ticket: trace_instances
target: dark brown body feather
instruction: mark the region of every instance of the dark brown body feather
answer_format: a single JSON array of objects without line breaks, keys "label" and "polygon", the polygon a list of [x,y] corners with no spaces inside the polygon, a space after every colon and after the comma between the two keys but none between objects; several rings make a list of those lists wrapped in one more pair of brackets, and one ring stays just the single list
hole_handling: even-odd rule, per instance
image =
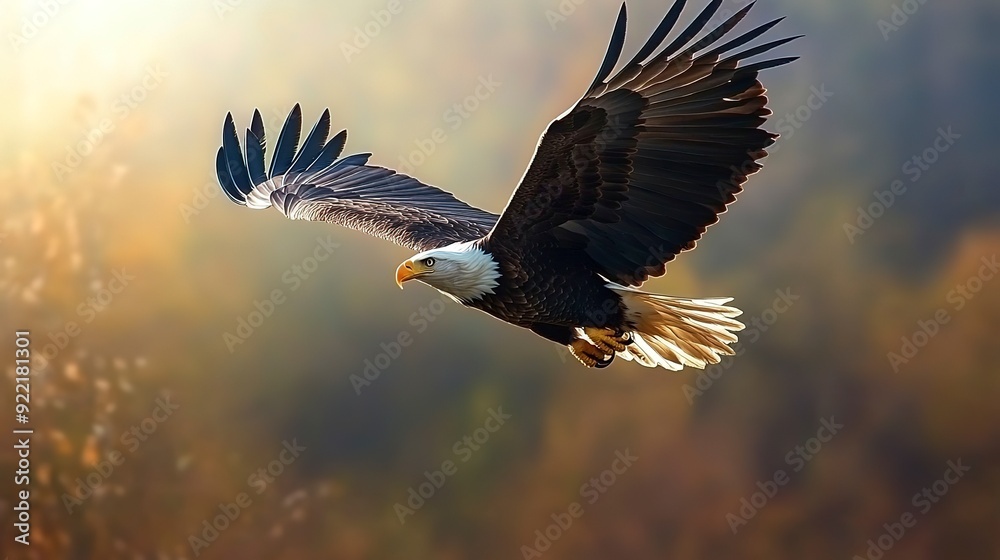
[{"label": "dark brown body feather", "polygon": [[546,239],[531,241],[526,245],[514,248],[487,239],[480,241],[480,246],[498,262],[502,276],[495,291],[467,304],[513,324],[534,330],[546,338],[565,344],[574,338],[573,328],[587,326],[617,328],[625,324],[621,298],[606,286],[607,282],[593,272],[582,249],[569,249]]}]

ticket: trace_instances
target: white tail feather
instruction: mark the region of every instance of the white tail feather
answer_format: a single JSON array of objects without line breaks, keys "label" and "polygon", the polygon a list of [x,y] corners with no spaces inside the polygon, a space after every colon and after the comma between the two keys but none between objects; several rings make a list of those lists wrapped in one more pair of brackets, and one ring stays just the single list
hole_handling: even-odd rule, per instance
[{"label": "white tail feather", "polygon": [[635,326],[632,336],[634,342],[617,355],[647,367],[663,367],[676,372],[686,366],[703,369],[708,365],[718,363],[723,355],[731,355],[735,352],[728,346],[738,340],[734,332],[744,329],[744,325],[733,319],[743,313],[739,309],[725,305],[733,298],[689,299],[648,293],[616,284],[607,286],[621,295],[626,307],[626,319]]}]

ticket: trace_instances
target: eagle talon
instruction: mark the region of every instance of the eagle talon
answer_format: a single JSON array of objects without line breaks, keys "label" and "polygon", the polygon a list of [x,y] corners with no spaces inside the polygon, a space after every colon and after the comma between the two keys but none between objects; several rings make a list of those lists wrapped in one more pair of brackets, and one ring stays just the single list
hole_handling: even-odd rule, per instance
[{"label": "eagle talon", "polygon": [[605,362],[607,354],[596,346],[584,339],[575,339],[568,346],[572,354],[576,358],[584,365],[589,368],[599,367],[600,368],[605,367],[610,363],[610,359]]},{"label": "eagle talon", "polygon": [[597,362],[594,367],[598,369],[603,369],[607,367],[614,361],[615,356],[616,355],[612,354],[607,357]]},{"label": "eagle talon", "polygon": [[584,332],[591,342],[606,355],[613,355],[617,352],[623,352],[626,348],[626,344],[621,334],[611,329],[607,329],[591,327],[585,327]]}]

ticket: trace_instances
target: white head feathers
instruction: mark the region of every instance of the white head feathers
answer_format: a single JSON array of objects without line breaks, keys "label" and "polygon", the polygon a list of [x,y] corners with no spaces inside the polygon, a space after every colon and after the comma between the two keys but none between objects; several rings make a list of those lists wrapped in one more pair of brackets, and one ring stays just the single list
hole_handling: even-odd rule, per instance
[{"label": "white head feathers", "polygon": [[487,293],[493,294],[500,275],[498,263],[487,253],[475,245],[475,242],[460,242],[443,247],[426,251],[415,255],[411,260],[415,262],[430,258],[434,259],[433,272],[420,276],[419,280],[428,284],[461,303],[466,303],[480,298]]}]

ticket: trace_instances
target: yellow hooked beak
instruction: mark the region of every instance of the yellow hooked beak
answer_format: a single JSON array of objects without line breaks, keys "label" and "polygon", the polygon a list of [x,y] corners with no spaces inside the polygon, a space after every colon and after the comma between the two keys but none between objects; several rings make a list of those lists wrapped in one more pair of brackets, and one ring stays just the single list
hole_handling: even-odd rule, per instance
[{"label": "yellow hooked beak", "polygon": [[429,273],[433,270],[419,262],[415,262],[411,260],[406,260],[396,269],[396,284],[402,289],[402,284],[407,281]]}]

